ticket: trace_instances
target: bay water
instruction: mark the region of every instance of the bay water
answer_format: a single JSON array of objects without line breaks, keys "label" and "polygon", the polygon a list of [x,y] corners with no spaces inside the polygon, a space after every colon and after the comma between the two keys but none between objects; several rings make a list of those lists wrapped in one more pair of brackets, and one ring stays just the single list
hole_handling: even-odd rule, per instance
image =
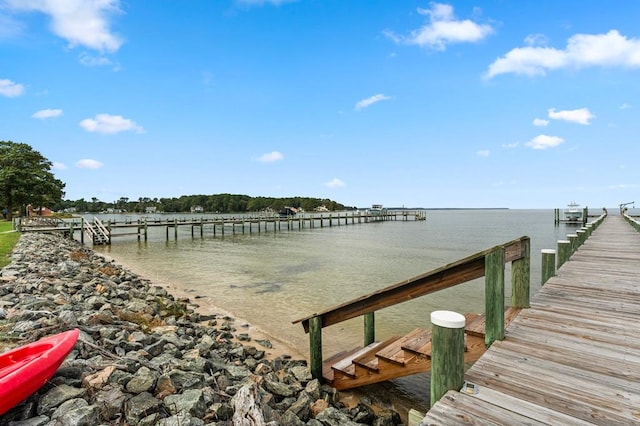
[{"label": "bay water", "polygon": [[[276,231],[271,228],[244,234],[227,229],[222,237],[219,227],[214,237],[212,225],[205,225],[203,238],[197,228],[193,237],[189,226],[179,227],[177,239],[172,228],[167,236],[165,227],[149,227],[148,241],[138,241],[136,236],[114,237],[111,246],[95,246],[94,250],[101,252],[157,283],[180,288],[193,295],[192,301],[214,305],[259,328],[308,356],[308,337],[300,324],[291,324],[295,320],[426,272],[488,248],[525,236],[531,237],[531,294],[540,289],[541,249],[556,249],[557,241],[578,230],[577,225],[564,224],[554,225],[554,210],[489,209],[485,210],[427,210],[425,221],[402,220],[338,225],[335,219],[332,226],[318,226]],[[429,328],[430,311],[439,310],[484,313],[484,279],[479,279],[376,312],[376,340],[382,341],[394,335],[403,335],[418,327]],[[363,320],[358,318],[323,329],[323,358],[360,345],[363,339]],[[392,381],[381,388],[395,400],[406,397],[406,403],[425,412],[428,407],[428,382],[419,375]],[[100,220],[137,220],[141,216],[103,215]],[[507,266],[505,294],[506,304],[510,303],[510,272]],[[160,214],[163,220],[173,216]],[[176,217],[192,219],[184,214]]]}]

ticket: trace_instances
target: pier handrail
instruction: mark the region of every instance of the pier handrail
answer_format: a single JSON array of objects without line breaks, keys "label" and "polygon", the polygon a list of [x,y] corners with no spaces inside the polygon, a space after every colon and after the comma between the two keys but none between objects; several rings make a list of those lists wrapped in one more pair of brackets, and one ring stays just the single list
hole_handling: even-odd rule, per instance
[{"label": "pier handrail", "polygon": [[[467,257],[412,278],[397,283],[372,293],[360,297],[317,313],[295,320],[293,324],[302,323],[305,333],[309,333],[309,321],[313,318],[318,317],[322,318],[322,328],[326,327],[369,313],[417,298],[433,292],[441,290],[479,278],[485,275],[485,257],[495,249],[495,247],[478,252]],[[524,236],[501,245],[505,248],[505,263],[523,259],[527,254],[527,247],[530,240],[528,236]]]},{"label": "pier handrail", "polygon": [[88,224],[83,218],[81,226],[82,227],[82,231],[87,233],[90,238],[94,239],[96,235],[96,231],[93,228],[90,223]]},{"label": "pier handrail", "polygon": [[320,379],[322,375],[322,328],[364,315],[364,347],[375,342],[375,324],[374,315],[375,311],[414,299],[421,296],[473,280],[485,276],[485,343],[488,348],[495,340],[504,340],[504,275],[505,263],[512,262],[512,291],[511,300],[513,308],[524,308],[529,306],[530,280],[530,238],[525,236],[482,251],[426,273],[406,280],[325,310],[294,321],[293,324],[301,323],[310,340],[310,369],[313,377]]}]

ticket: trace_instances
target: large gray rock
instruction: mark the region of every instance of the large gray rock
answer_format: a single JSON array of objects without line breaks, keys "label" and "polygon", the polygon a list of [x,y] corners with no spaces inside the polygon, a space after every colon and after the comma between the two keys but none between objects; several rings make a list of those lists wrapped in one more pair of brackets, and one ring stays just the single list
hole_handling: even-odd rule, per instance
[{"label": "large gray rock", "polygon": [[46,415],[50,415],[55,409],[57,407],[66,401],[83,396],[87,392],[83,389],[74,387],[64,384],[54,387],[41,397],[37,409],[39,415],[45,414]]},{"label": "large gray rock", "polygon": [[328,407],[328,408],[316,416],[315,419],[321,422],[325,426],[362,426],[354,421],[351,421],[347,415],[334,407]]},{"label": "large gray rock", "polygon": [[167,396],[164,400],[164,404],[172,415],[188,415],[198,418],[203,417],[207,408],[205,402],[204,393],[202,389],[191,389],[185,391],[181,394],[171,395]]},{"label": "large gray rock", "polygon": [[139,369],[136,372],[129,382],[127,383],[126,388],[127,392],[134,393],[140,393],[150,391],[153,387],[158,377],[157,372],[153,371],[148,368],[143,366]]},{"label": "large gray rock", "polygon": [[124,404],[127,399],[131,397],[131,395],[125,394],[118,386],[106,386],[95,395],[95,403],[99,409],[101,418],[107,421],[117,419],[123,411]]},{"label": "large gray rock", "polygon": [[162,408],[163,404],[159,399],[157,399],[147,392],[142,393],[137,395],[128,400],[125,404],[125,416],[130,425],[135,425],[139,424],[140,419],[150,415],[159,413]]}]

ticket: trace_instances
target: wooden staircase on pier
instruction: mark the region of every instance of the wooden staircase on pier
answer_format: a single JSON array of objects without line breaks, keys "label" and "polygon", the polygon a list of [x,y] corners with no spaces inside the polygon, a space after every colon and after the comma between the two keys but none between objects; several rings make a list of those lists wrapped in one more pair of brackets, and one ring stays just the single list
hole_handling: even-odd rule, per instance
[{"label": "wooden staircase on pier", "polygon": [[107,245],[111,243],[110,232],[98,218],[94,217],[93,223],[84,222],[84,229],[83,229],[92,240],[94,245]]},{"label": "wooden staircase on pier", "polygon": [[[339,390],[344,390],[414,374],[430,371],[431,367],[431,331],[417,328],[405,336],[395,336],[383,342],[375,342],[365,347],[361,347],[348,351],[341,352],[329,358],[323,362],[323,379]],[[465,363],[474,362],[485,352],[485,315],[471,314],[466,314],[465,339],[465,352],[464,359]],[[521,308],[505,308],[505,326],[516,316]]]}]

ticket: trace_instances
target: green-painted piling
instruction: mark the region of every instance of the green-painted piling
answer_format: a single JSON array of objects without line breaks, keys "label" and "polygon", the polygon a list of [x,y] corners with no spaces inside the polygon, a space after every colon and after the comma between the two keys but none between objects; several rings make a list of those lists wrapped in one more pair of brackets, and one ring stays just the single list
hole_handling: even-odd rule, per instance
[{"label": "green-painted piling", "polygon": [[571,242],[568,240],[559,240],[557,243],[557,266],[556,270],[560,269],[561,266],[567,261],[568,261],[572,253],[571,250]]},{"label": "green-painted piling", "polygon": [[505,291],[504,287],[505,277],[504,271],[505,255],[505,250],[503,246],[499,246],[492,249],[485,257],[485,305],[486,309],[485,344],[488,348],[495,340],[504,340],[504,297]]},{"label": "green-painted piling", "polygon": [[432,330],[431,339],[432,344],[431,353],[430,396],[430,404],[431,408],[448,390],[460,390],[464,381],[464,337],[465,317],[459,313],[448,311],[433,311],[431,315]]},{"label": "green-painted piling", "polygon": [[364,346],[368,346],[370,344],[375,342],[375,322],[374,311],[363,315],[364,319]]},{"label": "green-painted piling", "polygon": [[512,261],[512,273],[511,280],[512,286],[511,303],[512,307],[523,308],[529,307],[530,297],[530,239],[523,240],[524,248],[523,258]]},{"label": "green-painted piling", "polygon": [[541,272],[541,285],[544,285],[551,277],[555,276],[556,270],[556,250],[550,249],[542,249],[541,252],[542,269]]},{"label": "green-painted piling", "polygon": [[310,357],[310,369],[313,378],[321,380],[322,378],[322,317],[314,317],[309,320]]}]

